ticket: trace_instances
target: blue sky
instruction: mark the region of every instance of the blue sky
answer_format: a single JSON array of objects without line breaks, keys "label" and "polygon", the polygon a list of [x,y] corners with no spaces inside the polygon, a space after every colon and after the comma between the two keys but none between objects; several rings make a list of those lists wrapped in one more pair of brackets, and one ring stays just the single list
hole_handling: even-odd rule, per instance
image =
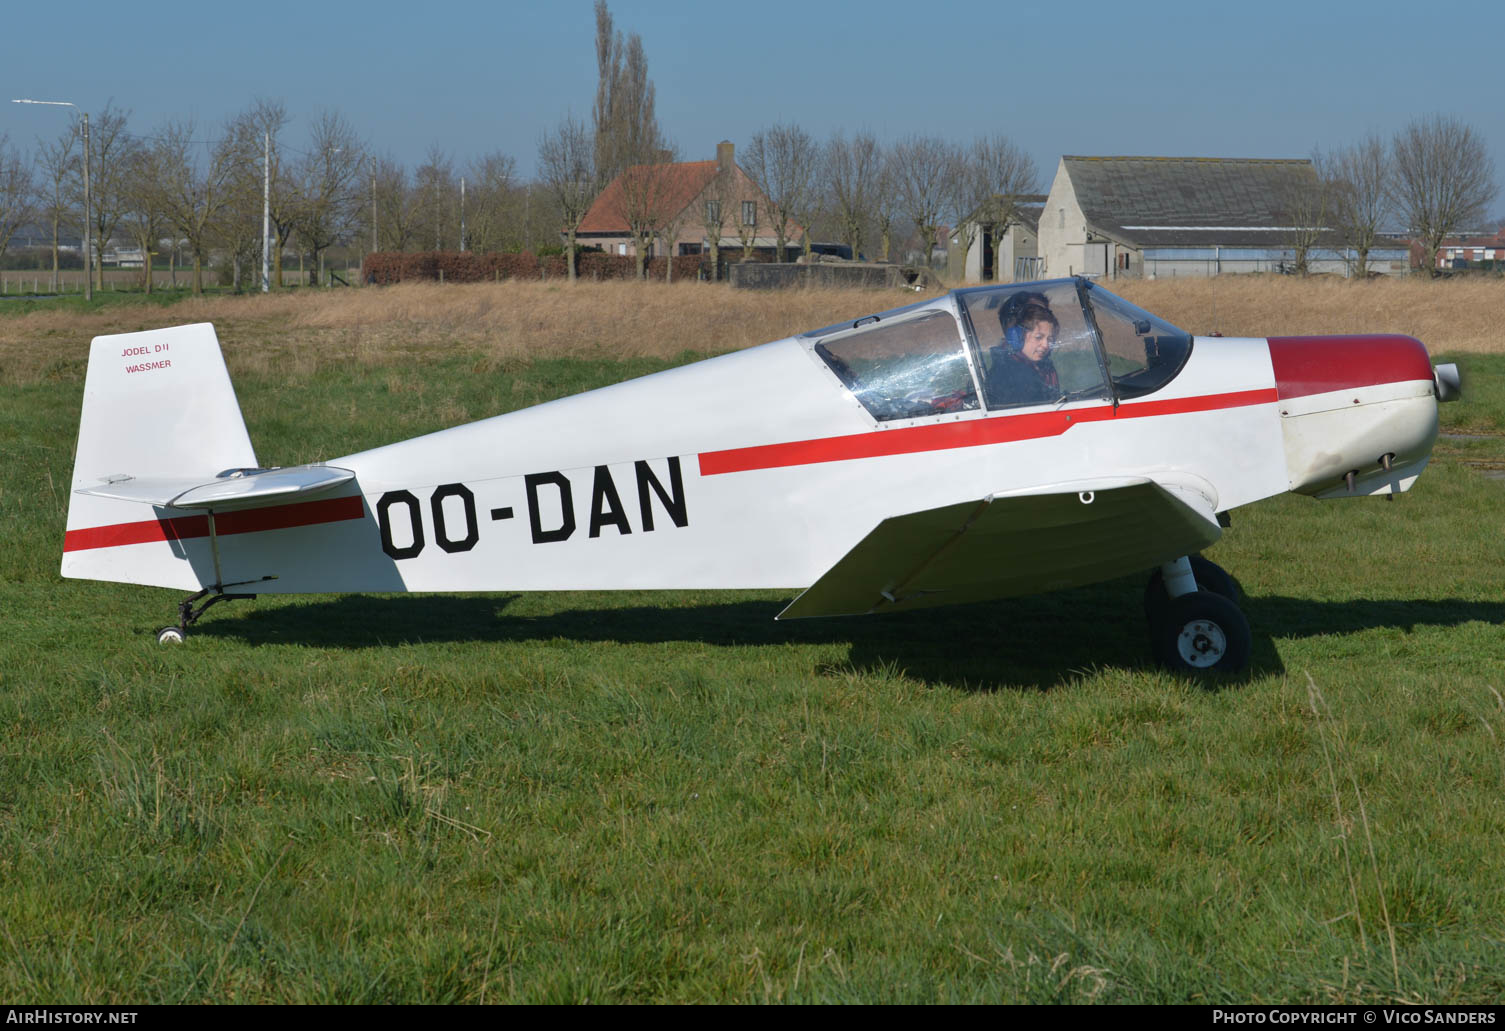
[{"label": "blue sky", "polygon": [[[1438,111],[1464,119],[1483,135],[1505,180],[1505,109],[1499,94],[1505,3],[1458,0],[1434,18],[1417,5],[1353,0],[1265,0],[1248,5],[1158,0],[1136,3],[939,0],[758,0],[750,5],[611,0],[617,27],[642,36],[657,90],[659,120],[687,159],[709,159],[719,138],[743,144],[761,126],[794,121],[816,136],[868,127],[888,142],[915,131],[963,142],[981,133],[1004,132],[1034,156],[1047,183],[1062,153],[1298,157],[1376,132],[1388,136],[1413,117]],[[435,145],[460,161],[500,149],[531,173],[539,136],[568,112],[587,119],[595,88],[592,0],[304,3],[233,5],[155,0],[151,4],[90,2],[44,11],[41,4],[8,5],[0,16],[0,74],[6,96],[70,100],[94,112],[110,101],[131,111],[131,128],[143,135],[170,118],[194,117],[205,134],[259,96],[281,99],[295,118],[287,142],[298,145],[313,115],[325,107],[344,113],[377,151],[414,165]],[[25,148],[64,125],[60,112],[0,103],[0,131]]]}]

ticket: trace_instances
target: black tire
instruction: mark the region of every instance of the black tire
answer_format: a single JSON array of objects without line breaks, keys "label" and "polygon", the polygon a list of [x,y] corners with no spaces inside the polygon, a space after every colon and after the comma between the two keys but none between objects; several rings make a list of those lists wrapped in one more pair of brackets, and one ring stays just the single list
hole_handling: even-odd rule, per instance
[{"label": "black tire", "polygon": [[166,626],[159,629],[156,633],[156,638],[159,645],[176,644],[183,644],[186,639],[186,634],[179,626]]},{"label": "black tire", "polygon": [[1184,674],[1236,674],[1246,669],[1251,654],[1252,636],[1247,620],[1237,606],[1225,597],[1209,591],[1200,590],[1168,601],[1163,618],[1151,626],[1152,643],[1158,661],[1172,671]]},{"label": "black tire", "polygon": [[[1198,588],[1222,596],[1236,605],[1241,603],[1241,591],[1236,581],[1222,567],[1200,555],[1191,555],[1189,559]],[[1156,567],[1152,572],[1146,585],[1144,596],[1144,606],[1147,619],[1152,627],[1163,619],[1169,600],[1164,586],[1163,573],[1160,567]]]}]

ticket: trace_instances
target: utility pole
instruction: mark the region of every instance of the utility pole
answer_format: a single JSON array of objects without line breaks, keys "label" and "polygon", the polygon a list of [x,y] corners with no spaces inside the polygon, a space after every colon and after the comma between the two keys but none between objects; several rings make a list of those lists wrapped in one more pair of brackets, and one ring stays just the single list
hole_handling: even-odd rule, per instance
[{"label": "utility pole", "polygon": [[91,159],[90,155],[89,114],[71,102],[45,101],[30,99],[15,99],[15,103],[51,106],[70,106],[82,114],[82,133],[84,156],[84,236],[83,245],[85,272],[84,283],[85,297],[86,301],[92,301],[93,286],[92,273],[91,204],[90,171]]},{"label": "utility pole", "polygon": [[461,176],[460,183],[460,221],[459,250],[463,253],[466,249],[465,203],[466,187],[465,178]]},{"label": "utility pole", "polygon": [[377,194],[376,161],[374,156],[371,160],[372,176],[371,180],[372,188],[372,244],[371,249],[374,254],[378,249],[377,222]]},{"label": "utility pole", "polygon": [[264,134],[265,147],[264,156],[264,205],[263,214],[262,293],[269,293],[270,271],[270,228],[269,205],[270,163],[270,135],[268,129]]}]

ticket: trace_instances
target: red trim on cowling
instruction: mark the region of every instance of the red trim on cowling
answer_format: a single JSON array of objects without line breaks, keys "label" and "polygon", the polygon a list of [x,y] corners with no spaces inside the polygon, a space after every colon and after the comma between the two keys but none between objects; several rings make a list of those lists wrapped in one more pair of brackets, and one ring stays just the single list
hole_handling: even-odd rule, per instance
[{"label": "red trim on cowling", "polygon": [[[364,518],[364,502],[360,495],[261,508],[232,511],[216,515],[216,535],[221,536],[295,527]],[[64,552],[77,551],[171,540],[183,540],[208,537],[208,516],[197,515],[157,519],[71,530],[65,534]]]},{"label": "red trim on cowling", "polygon": [[1277,388],[1281,400],[1340,390],[1402,382],[1433,379],[1433,370],[1425,346],[1414,337],[1398,335],[1271,337],[1268,342]]},{"label": "red trim on cowling", "polygon": [[1204,396],[1122,404],[1116,410],[1110,405],[1064,411],[1034,412],[841,436],[738,448],[699,454],[701,476],[959,448],[1059,436],[1076,424],[1217,410],[1276,402],[1276,392],[1270,388]]}]

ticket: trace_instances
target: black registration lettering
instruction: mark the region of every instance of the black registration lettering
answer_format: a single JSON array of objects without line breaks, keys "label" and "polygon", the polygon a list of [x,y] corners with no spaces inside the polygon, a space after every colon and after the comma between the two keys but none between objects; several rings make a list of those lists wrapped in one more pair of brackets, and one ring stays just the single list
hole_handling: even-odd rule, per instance
[{"label": "black registration lettering", "polygon": [[[431,498],[431,512],[433,517],[435,538],[442,549],[449,553],[459,553],[471,550],[479,540],[474,494],[460,482],[438,486]],[[466,529],[464,537],[456,539],[451,537],[446,522],[443,503],[448,497],[458,497],[462,500]]]},{"label": "black registration lettering", "polygon": [[643,531],[648,532],[654,530],[653,513],[650,489],[656,496],[675,525],[682,528],[688,525],[688,518],[679,458],[675,456],[667,459],[671,489],[667,493],[647,461],[636,461],[634,465]]},{"label": "black registration lettering", "polygon": [[[425,543],[419,502],[413,494],[405,490],[385,492],[376,504],[381,544],[384,552],[390,557],[397,560],[415,557],[422,551]],[[392,507],[399,504],[406,508],[412,543],[404,547],[397,547],[393,541],[390,514]]]},{"label": "black registration lettering", "polygon": [[[576,526],[569,480],[559,471],[525,475],[525,482],[532,539],[534,543],[547,543],[567,540],[573,533]],[[543,529],[539,503],[539,489],[551,486],[557,490],[562,514],[561,526],[548,530]]]},{"label": "black registration lettering", "polygon": [[606,525],[615,526],[620,534],[628,534],[632,532],[618,493],[607,466],[603,465],[595,467],[589,533],[590,538],[599,537],[602,527]]}]

